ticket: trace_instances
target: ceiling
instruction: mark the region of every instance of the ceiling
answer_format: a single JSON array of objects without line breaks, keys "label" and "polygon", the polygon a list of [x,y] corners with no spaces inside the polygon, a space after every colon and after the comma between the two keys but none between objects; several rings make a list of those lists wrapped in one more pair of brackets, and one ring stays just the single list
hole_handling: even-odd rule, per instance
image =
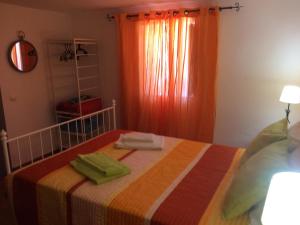
[{"label": "ceiling", "polygon": [[67,11],[90,10],[96,10],[112,8],[120,8],[136,6],[145,5],[151,5],[149,6],[160,4],[169,4],[173,5],[176,4],[180,6],[184,6],[184,4],[201,4],[209,2],[209,0],[151,0],[0,0],[0,2],[11,4],[14,4],[22,6],[35,8],[59,11]]}]

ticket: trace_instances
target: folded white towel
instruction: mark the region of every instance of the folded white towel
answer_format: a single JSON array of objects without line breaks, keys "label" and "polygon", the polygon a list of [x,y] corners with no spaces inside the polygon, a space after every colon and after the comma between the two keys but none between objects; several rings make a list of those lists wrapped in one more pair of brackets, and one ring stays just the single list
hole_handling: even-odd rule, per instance
[{"label": "folded white towel", "polygon": [[118,148],[130,149],[147,150],[161,150],[163,149],[164,139],[162,136],[158,136],[154,135],[153,140],[153,142],[148,142],[130,141],[122,141],[121,138],[115,143],[115,147]]},{"label": "folded white towel", "polygon": [[120,136],[120,140],[124,142],[142,142],[153,143],[154,141],[154,137],[155,135],[151,133],[146,133],[136,132],[132,132],[134,133],[122,134]]}]

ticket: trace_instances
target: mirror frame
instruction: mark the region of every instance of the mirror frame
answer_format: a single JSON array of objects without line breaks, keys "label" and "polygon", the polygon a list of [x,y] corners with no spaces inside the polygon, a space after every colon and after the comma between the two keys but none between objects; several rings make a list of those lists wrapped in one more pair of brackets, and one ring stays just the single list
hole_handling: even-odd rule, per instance
[{"label": "mirror frame", "polygon": [[[11,66],[17,71],[21,73],[25,73],[30,72],[37,66],[38,60],[39,59],[38,56],[37,51],[34,45],[31,43],[25,40],[20,38],[21,39],[19,39],[15,41],[11,44],[10,45],[8,49],[8,60]],[[20,42],[26,43],[32,46],[33,49],[34,47],[36,54],[36,61],[35,63],[30,70],[24,71],[20,70],[13,62],[12,57],[11,59],[11,54],[12,50],[16,43],[17,43]]]}]

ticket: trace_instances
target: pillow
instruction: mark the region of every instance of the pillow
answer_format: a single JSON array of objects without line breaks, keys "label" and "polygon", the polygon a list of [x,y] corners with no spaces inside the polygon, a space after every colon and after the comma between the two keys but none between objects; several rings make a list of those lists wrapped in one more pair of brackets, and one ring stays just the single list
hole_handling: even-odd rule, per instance
[{"label": "pillow", "polygon": [[294,150],[294,151],[289,154],[289,164],[292,170],[295,171],[300,171],[300,147],[299,147],[295,149]]},{"label": "pillow", "polygon": [[295,124],[288,130],[288,138],[290,143],[289,150],[292,151],[297,148],[300,147],[300,122],[299,122]]},{"label": "pillow", "polygon": [[261,149],[266,146],[274,142],[282,140],[287,138],[288,122],[286,118],[283,119],[272,124],[262,130],[255,138],[250,144],[242,158],[240,162],[241,165],[245,163],[247,160]]},{"label": "pillow", "polygon": [[240,215],[244,213],[259,202],[263,200],[266,196],[271,178],[275,173],[288,170],[288,140],[286,139],[281,141],[273,143],[267,146],[260,151],[248,160],[239,170],[235,176],[225,199],[223,207],[223,214],[226,219],[231,219]]},{"label": "pillow", "polygon": [[253,207],[249,213],[249,217],[250,223],[249,225],[262,225],[261,219],[264,206],[265,202],[265,200],[262,201],[255,206]]}]

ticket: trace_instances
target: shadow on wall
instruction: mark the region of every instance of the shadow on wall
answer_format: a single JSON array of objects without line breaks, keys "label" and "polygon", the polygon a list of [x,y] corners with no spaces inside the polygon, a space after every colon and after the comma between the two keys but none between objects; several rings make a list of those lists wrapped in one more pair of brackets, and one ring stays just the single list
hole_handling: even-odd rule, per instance
[{"label": "shadow on wall", "polygon": [[[0,180],[6,175],[5,170],[5,165],[3,151],[2,145],[0,143]],[[1,130],[6,128],[5,123],[4,113],[2,101],[1,88],[0,91],[0,132]]]}]

